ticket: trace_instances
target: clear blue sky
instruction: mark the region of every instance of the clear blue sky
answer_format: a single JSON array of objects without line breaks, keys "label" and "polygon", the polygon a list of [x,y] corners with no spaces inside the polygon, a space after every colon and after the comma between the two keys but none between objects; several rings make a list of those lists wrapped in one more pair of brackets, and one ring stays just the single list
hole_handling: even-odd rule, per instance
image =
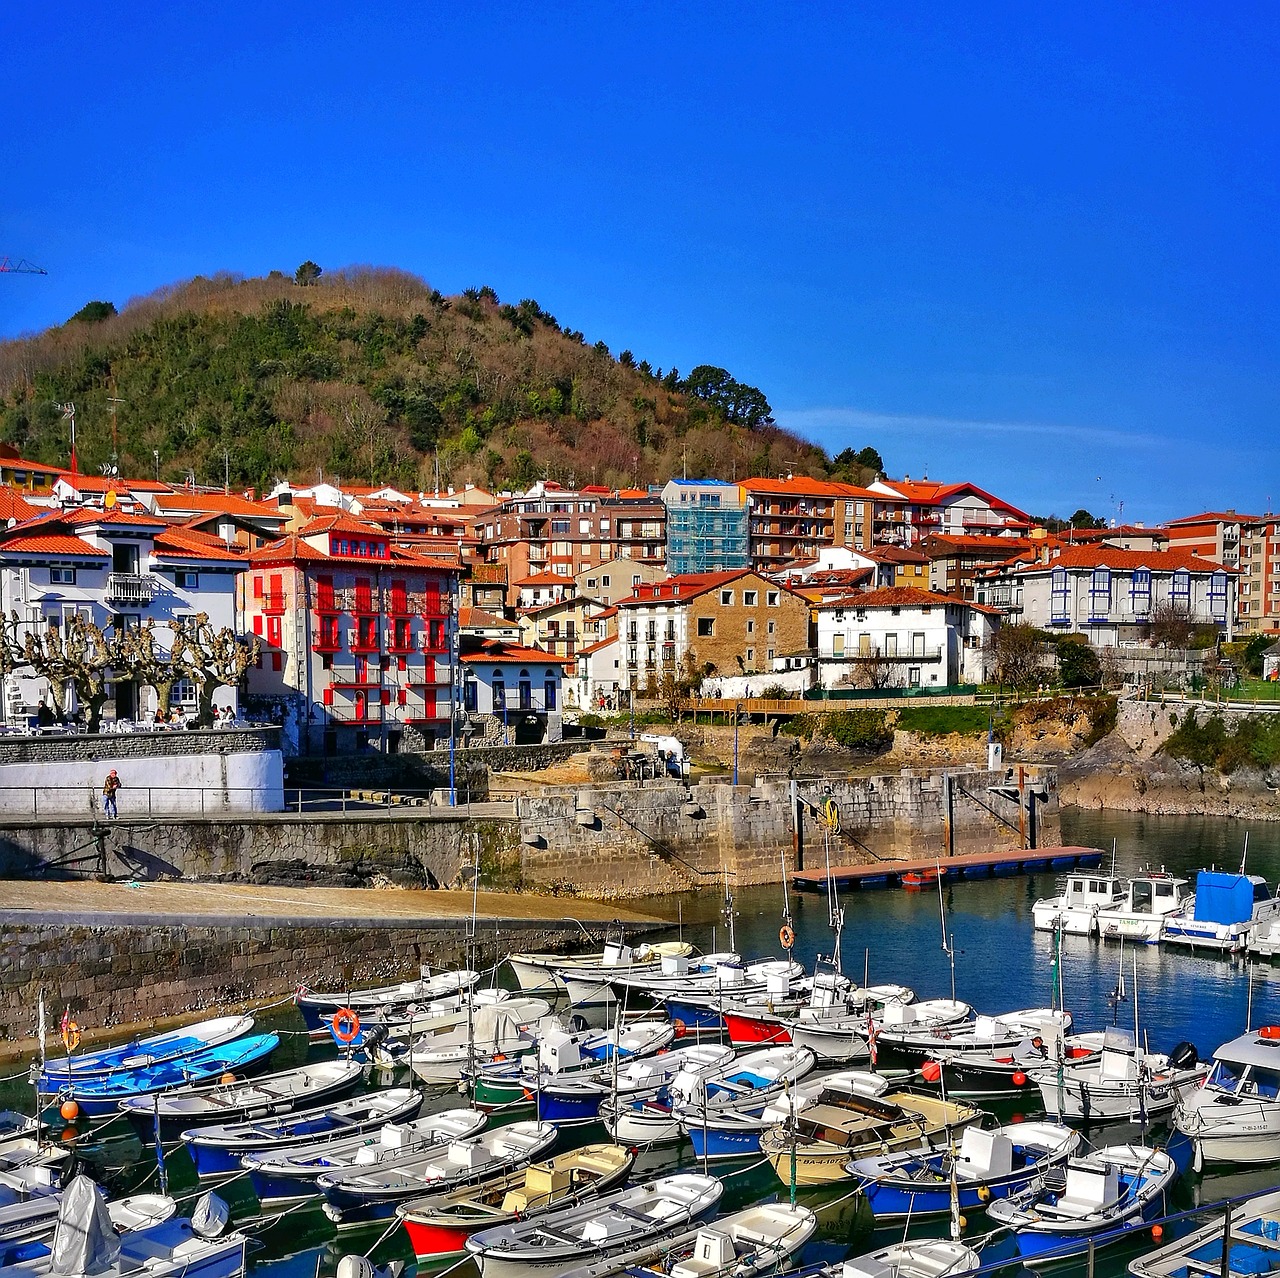
[{"label": "clear blue sky", "polygon": [[533,296],[566,323],[664,367],[717,363],[767,392],[779,418],[833,449],[877,445],[893,473],[971,479],[1036,512],[1090,510],[1152,521],[1209,507],[1280,508],[1277,217],[1280,11],[1273,3],[1034,6],[1008,3],[710,4],[97,5],[17,2],[0,11],[4,56],[0,252],[38,261],[48,277],[0,276],[0,335],[14,335],[60,321],[92,297],[118,302],[197,273],[372,262],[413,269],[447,292],[488,282],[505,300]]}]

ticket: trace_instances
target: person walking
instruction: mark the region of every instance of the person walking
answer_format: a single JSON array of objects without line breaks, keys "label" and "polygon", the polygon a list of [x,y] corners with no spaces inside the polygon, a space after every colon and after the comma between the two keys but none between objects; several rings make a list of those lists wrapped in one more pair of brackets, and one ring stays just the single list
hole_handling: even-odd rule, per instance
[{"label": "person walking", "polygon": [[112,769],[106,777],[103,788],[103,803],[104,815],[109,818],[114,819],[118,817],[116,796],[121,784],[116,770]]}]

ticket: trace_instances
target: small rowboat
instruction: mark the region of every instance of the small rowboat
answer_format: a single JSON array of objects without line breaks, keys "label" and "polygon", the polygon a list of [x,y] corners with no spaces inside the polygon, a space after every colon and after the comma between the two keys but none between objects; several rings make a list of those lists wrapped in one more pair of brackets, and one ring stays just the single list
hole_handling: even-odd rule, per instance
[{"label": "small rowboat", "polygon": [[934,886],[940,879],[947,876],[948,870],[941,868],[929,868],[901,873],[899,880],[901,887],[907,890],[920,890]]},{"label": "small rowboat", "polygon": [[615,1188],[625,1180],[634,1162],[634,1152],[617,1145],[589,1145],[513,1171],[505,1171],[488,1180],[416,1199],[396,1208],[418,1259],[448,1257],[463,1252],[468,1238],[476,1232],[585,1202]]},{"label": "small rowboat", "polygon": [[297,1111],[271,1119],[207,1126],[184,1131],[181,1135],[200,1177],[241,1172],[243,1155],[254,1154],[266,1156],[305,1144],[314,1148],[327,1143],[365,1139],[388,1124],[410,1121],[419,1111],[424,1098],[421,1092],[410,1088],[381,1090],[303,1111]]},{"label": "small rowboat", "polygon": [[978,1252],[963,1243],[936,1239],[922,1239],[897,1244],[851,1259],[824,1267],[813,1274],[810,1278],[959,1278],[980,1268],[983,1263]]},{"label": "small rowboat", "polygon": [[398,1018],[412,1004],[426,1004],[474,986],[480,978],[475,971],[461,970],[441,972],[433,976],[425,975],[418,980],[346,992],[309,990],[304,985],[296,995],[296,1003],[312,1037],[326,1038],[329,1034],[331,1017],[341,1009],[353,1011],[364,1023]]},{"label": "small rowboat", "polygon": [[212,1122],[238,1122],[285,1113],[298,1107],[336,1101],[351,1092],[362,1078],[363,1065],[346,1059],[317,1062],[263,1076],[252,1081],[238,1079],[233,1082],[183,1086],[155,1096],[128,1096],[118,1104],[145,1144],[153,1138],[157,1116],[163,1136],[176,1134],[184,1129]]}]

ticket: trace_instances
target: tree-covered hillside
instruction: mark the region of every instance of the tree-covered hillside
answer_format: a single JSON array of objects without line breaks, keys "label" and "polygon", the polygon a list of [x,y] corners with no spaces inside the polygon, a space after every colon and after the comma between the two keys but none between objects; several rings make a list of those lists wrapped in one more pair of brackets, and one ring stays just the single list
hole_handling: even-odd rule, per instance
[{"label": "tree-covered hillside", "polygon": [[685,473],[730,478],[788,470],[865,482],[880,460],[872,449],[848,449],[836,459],[775,425],[766,395],[715,366],[662,370],[624,350],[617,355],[557,321],[532,299],[504,305],[490,287],[447,298],[413,275],[394,270],[361,268],[327,274],[307,263],[293,276],[198,278],[116,308],[108,302],[91,302],[66,323],[39,335],[0,344],[0,437],[34,459],[65,466],[68,455],[67,429],[59,405],[75,403],[80,466],[94,471],[111,456],[113,416],[122,474],[151,475],[157,460],[164,479],[221,482],[228,459],[232,484],[261,486],[285,475],[432,487],[438,461],[442,482],[518,486],[544,476],[564,483],[628,485]]}]

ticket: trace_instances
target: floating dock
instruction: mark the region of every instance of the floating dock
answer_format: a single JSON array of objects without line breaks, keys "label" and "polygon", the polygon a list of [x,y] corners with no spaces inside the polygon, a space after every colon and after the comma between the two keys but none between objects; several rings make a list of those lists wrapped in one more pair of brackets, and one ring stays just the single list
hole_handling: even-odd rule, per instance
[{"label": "floating dock", "polygon": [[[883,861],[853,866],[833,867],[829,875],[839,889],[898,887],[905,874],[926,874],[932,876],[939,870],[943,880],[980,879],[1047,871],[1062,871],[1099,866],[1105,854],[1100,849],[1072,846],[1055,846],[1030,849],[1011,849],[943,858]],[[791,883],[797,890],[822,893],[827,891],[828,876],[825,868],[794,872]]]}]

